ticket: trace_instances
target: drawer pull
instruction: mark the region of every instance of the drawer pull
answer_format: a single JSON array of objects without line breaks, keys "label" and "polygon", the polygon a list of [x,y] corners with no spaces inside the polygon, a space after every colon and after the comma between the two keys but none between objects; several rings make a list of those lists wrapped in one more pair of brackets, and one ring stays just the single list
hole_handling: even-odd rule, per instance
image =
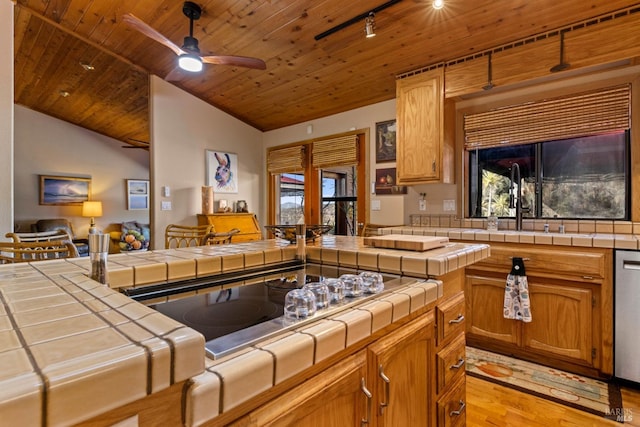
[{"label": "drawer pull", "polygon": [[451,324],[456,324],[461,323],[465,319],[464,315],[460,314],[459,314],[456,319],[449,320],[448,323]]},{"label": "drawer pull", "polygon": [[465,402],[462,400],[460,400],[459,403],[460,405],[458,410],[452,411],[449,414],[450,417],[455,416],[459,416],[464,410],[466,406]]},{"label": "drawer pull", "polygon": [[383,370],[383,366],[379,364],[379,375],[382,380],[383,380],[385,387],[385,402],[381,402],[380,405],[380,415],[383,415],[384,411],[384,408],[388,406],[390,401],[390,380],[385,374]]},{"label": "drawer pull", "polygon": [[587,280],[593,280],[594,278],[593,276],[589,276],[586,275],[581,277],[584,279]]},{"label": "drawer pull", "polygon": [[367,389],[365,379],[361,377],[361,389],[362,391],[365,395],[367,399],[367,418],[365,418],[361,419],[361,427],[362,427],[369,424],[369,420],[371,419],[371,404],[372,396],[371,392]]},{"label": "drawer pull", "polygon": [[450,369],[457,369],[461,368],[464,365],[465,361],[463,358],[460,358],[456,364],[450,366]]}]

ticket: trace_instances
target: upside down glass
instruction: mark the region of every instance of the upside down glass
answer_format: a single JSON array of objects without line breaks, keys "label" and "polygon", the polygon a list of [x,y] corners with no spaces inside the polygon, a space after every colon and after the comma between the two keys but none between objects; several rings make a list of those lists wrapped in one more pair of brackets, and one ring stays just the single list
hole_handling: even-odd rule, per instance
[{"label": "upside down glass", "polygon": [[328,308],[330,304],[330,294],[328,286],[326,284],[318,282],[311,282],[304,285],[303,288],[311,291],[315,295],[316,301],[316,308],[321,309]]},{"label": "upside down glass", "polygon": [[303,319],[314,315],[316,311],[316,298],[314,294],[311,290],[302,288],[303,289],[295,289],[288,292],[285,297],[284,313],[286,318],[291,319]]}]

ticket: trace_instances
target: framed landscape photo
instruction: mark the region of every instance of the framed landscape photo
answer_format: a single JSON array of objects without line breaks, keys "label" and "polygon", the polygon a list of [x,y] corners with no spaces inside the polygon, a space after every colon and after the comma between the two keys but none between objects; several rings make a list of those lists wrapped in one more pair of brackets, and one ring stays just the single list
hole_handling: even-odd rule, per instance
[{"label": "framed landscape photo", "polygon": [[396,119],[387,121],[376,123],[376,163],[387,162],[391,162],[396,160]]},{"label": "framed landscape photo", "polygon": [[214,186],[214,193],[238,193],[238,158],[237,154],[222,151],[210,150],[206,150],[206,186]]},{"label": "framed landscape photo", "polygon": [[127,210],[144,210],[149,209],[149,180],[140,180],[126,179],[127,187]]},{"label": "framed landscape photo", "polygon": [[385,168],[376,170],[375,195],[407,194],[408,191],[406,186],[400,186],[396,185],[396,168]]},{"label": "framed landscape photo", "polygon": [[83,201],[89,201],[91,193],[91,178],[67,176],[59,176],[39,175],[39,205],[81,205]]}]

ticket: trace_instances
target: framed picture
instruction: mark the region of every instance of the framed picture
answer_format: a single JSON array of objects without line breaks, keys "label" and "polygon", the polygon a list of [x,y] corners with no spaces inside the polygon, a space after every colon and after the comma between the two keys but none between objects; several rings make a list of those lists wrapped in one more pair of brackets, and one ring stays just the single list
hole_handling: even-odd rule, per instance
[{"label": "framed picture", "polygon": [[140,180],[126,179],[127,189],[127,210],[144,210],[149,209],[149,180]]},{"label": "framed picture", "polygon": [[88,201],[91,194],[91,178],[79,177],[39,175],[40,183],[40,188],[39,205],[81,205],[83,201]]},{"label": "framed picture", "polygon": [[236,154],[223,151],[210,150],[206,150],[206,185],[214,187],[214,193],[238,193],[238,158]]},{"label": "framed picture", "polygon": [[376,169],[376,178],[375,191],[376,195],[406,194],[407,194],[407,186],[399,186],[395,184],[396,178],[396,168],[384,168],[382,169]]},{"label": "framed picture", "polygon": [[396,160],[396,119],[387,121],[376,123],[376,163],[387,162],[391,162]]}]

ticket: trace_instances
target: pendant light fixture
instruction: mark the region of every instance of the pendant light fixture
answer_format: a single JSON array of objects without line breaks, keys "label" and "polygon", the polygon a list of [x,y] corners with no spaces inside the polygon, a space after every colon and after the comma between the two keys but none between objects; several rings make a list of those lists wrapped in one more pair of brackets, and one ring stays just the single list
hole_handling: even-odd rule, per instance
[{"label": "pendant light fixture", "polygon": [[370,38],[375,37],[376,33],[375,32],[375,16],[374,12],[370,12],[368,16],[365,19],[365,30],[366,38]]},{"label": "pendant light fixture", "polygon": [[486,91],[491,90],[494,86],[494,85],[492,81],[492,54],[490,51],[488,54],[488,75],[487,84],[481,88]]},{"label": "pendant light fixture", "polygon": [[432,7],[437,10],[442,9],[444,6],[444,0],[434,0],[432,4]]}]

